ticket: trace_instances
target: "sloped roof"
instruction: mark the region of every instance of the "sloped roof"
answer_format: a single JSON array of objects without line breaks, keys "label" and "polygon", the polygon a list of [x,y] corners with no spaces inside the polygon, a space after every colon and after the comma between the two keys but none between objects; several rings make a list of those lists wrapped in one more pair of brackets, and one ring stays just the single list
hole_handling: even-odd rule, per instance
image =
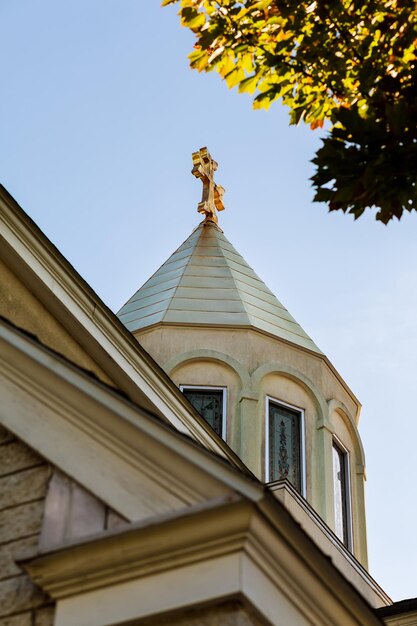
[{"label": "sloped roof", "polygon": [[186,240],[139,290],[133,295],[117,314],[126,327],[132,332],[161,323],[213,326],[252,327],[321,354],[319,349],[296,321],[224,236],[223,232],[213,221],[203,221]]},{"label": "sloped roof", "polygon": [[[91,356],[114,384],[139,406],[169,423],[175,428],[193,438],[206,448],[227,459],[233,464],[243,468],[242,463],[225,443],[193,408],[179,389],[154,360],[127,330],[122,323],[102,301],[40,230],[11,196],[4,187],[0,185],[0,259],[13,272],[24,287],[29,289],[71,337],[75,339],[86,353]],[[30,325],[19,322],[26,330],[32,330]]]}]

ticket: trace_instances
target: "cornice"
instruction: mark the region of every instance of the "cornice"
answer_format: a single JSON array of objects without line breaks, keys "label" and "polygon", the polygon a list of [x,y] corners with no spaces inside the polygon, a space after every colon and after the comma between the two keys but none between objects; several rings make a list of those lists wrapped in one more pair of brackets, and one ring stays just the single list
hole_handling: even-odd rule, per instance
[{"label": "cornice", "polygon": [[417,622],[417,612],[413,612],[406,615],[395,615],[387,617],[383,617],[384,623],[388,626],[416,626]]},{"label": "cornice", "polygon": [[[63,600],[68,608],[70,598],[82,594],[105,590],[107,598],[111,597],[112,589],[132,581],[138,590],[144,579],[155,580],[161,573],[171,572],[176,577],[191,567],[210,563],[211,568],[219,567],[218,575],[221,579],[223,564],[234,558],[234,582],[228,586],[248,600],[274,624],[278,624],[274,604],[283,596],[314,626],[380,626],[381,622],[367,603],[344,579],[279,505],[275,507],[273,524],[257,504],[241,498],[212,500],[204,505],[190,508],[173,517],[133,526],[107,536],[103,534],[77,545],[67,545],[57,550],[24,559],[20,563],[35,582],[59,602]],[[268,608],[261,600],[262,593],[268,593],[272,603]]]},{"label": "cornice", "polygon": [[101,534],[78,543],[63,545],[51,551],[20,559],[20,563],[29,574],[34,582],[56,600],[81,593],[187,565],[194,562],[213,558],[241,549],[243,545],[252,512],[252,503],[237,497],[217,499],[164,516],[127,526],[121,531]]},{"label": "cornice", "polygon": [[[279,481],[267,484],[268,489],[288,508],[288,495],[291,500],[290,512],[301,525],[303,529],[313,540],[323,552],[332,558],[333,563],[340,569],[340,558],[344,565],[348,565],[358,576],[362,582],[371,590],[374,595],[374,602],[377,597],[381,606],[387,606],[392,604],[392,600],[378,584],[370,574],[340,540],[320,516],[292,485],[289,481]],[[303,518],[296,514],[297,509],[302,511],[311,522],[310,530],[302,521]],[[318,528],[327,544],[314,538],[312,530],[316,531]],[[296,505],[296,510],[293,505]]]},{"label": "cornice", "polygon": [[417,622],[417,598],[410,598],[394,602],[391,606],[384,607],[377,610],[377,614],[384,622],[388,626],[416,626]]},{"label": "cornice", "polygon": [[256,327],[248,325],[241,325],[238,327],[232,325],[216,324],[199,324],[172,322],[159,322],[133,332],[134,336],[138,338],[158,328],[165,328],[170,327],[211,330],[215,331],[220,330],[243,332],[250,331],[263,336],[267,337],[275,342],[284,344],[301,353],[306,354],[324,364],[341,385],[345,391],[357,407],[356,421],[358,424],[361,407],[361,403],[325,354],[316,352],[308,348],[294,343],[288,340],[274,335]]}]

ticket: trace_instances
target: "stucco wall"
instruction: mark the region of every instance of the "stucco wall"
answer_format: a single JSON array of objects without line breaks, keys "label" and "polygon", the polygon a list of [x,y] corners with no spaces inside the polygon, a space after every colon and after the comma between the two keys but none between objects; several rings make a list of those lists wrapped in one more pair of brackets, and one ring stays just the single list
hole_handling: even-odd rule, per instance
[{"label": "stucco wall", "polygon": [[175,326],[164,325],[137,333],[137,339],[178,385],[202,385],[227,387],[227,442],[260,480],[269,481],[265,466],[266,424],[266,398],[271,398],[302,410],[305,424],[305,465],[306,485],[305,497],[330,527],[334,529],[334,514],[332,441],[335,436],[341,441],[349,454],[353,520],[353,552],[363,565],[367,566],[367,557],[364,494],[364,457],[357,428],[360,406],[358,401],[323,357],[254,330]]},{"label": "stucco wall", "polygon": [[297,347],[255,331],[246,329],[200,328],[177,326],[162,326],[140,332],[135,334],[143,347],[153,356],[161,366],[165,366],[175,356],[202,348],[213,350],[231,356],[249,372],[252,373],[265,364],[279,363],[290,365],[318,386],[326,399],[337,398],[346,405],[350,413],[356,416],[358,412],[358,404],[342,383],[329,368],[321,357]]}]

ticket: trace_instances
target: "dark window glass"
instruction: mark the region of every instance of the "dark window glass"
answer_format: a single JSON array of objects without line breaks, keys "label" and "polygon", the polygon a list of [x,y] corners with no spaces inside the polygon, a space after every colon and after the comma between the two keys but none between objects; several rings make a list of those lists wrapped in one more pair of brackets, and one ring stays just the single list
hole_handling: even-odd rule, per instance
[{"label": "dark window glass", "polygon": [[296,411],[275,403],[269,402],[269,481],[273,481],[287,479],[299,491],[301,491],[300,430],[300,413]]},{"label": "dark window glass", "polygon": [[183,388],[183,393],[189,400],[197,411],[220,436],[223,437],[223,391],[221,390]]},{"label": "dark window glass", "polygon": [[335,533],[342,542],[348,547],[349,540],[348,525],[348,515],[347,462],[347,457],[345,452],[333,441],[333,473],[334,495],[335,527]]}]

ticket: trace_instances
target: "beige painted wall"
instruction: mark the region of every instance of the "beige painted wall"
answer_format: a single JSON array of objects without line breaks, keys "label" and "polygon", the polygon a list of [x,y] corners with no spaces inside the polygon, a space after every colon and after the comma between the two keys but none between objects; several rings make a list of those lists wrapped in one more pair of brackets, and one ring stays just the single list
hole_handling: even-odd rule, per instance
[{"label": "beige painted wall", "polygon": [[167,372],[177,385],[202,385],[227,387],[227,442],[261,481],[267,480],[265,472],[265,428],[266,400],[268,396],[303,410],[305,418],[305,441],[306,499],[333,530],[334,528],[333,472],[332,463],[332,442],[334,435],[342,442],[349,454],[351,493],[353,517],[353,552],[363,565],[367,567],[366,530],[364,500],[364,458],[357,428],[360,406],[356,399],[324,359],[317,355],[254,330],[242,329],[203,328],[167,325],[152,328],[137,334],[139,342]]},{"label": "beige painted wall", "polygon": [[98,365],[69,334],[58,321],[49,312],[44,306],[1,260],[0,262],[0,315],[9,320],[18,327],[36,336],[40,342],[56,351],[77,365],[93,373],[104,382],[113,385],[112,381]]},{"label": "beige painted wall", "polygon": [[142,346],[163,366],[176,356],[201,348],[214,350],[232,357],[245,368],[248,372],[253,373],[262,365],[279,362],[291,366],[304,375],[319,387],[324,397],[328,399],[336,397],[347,406],[349,412],[356,416],[358,409],[358,404],[328,367],[320,356],[266,335],[254,330],[242,329],[203,328],[165,325],[135,333]]}]

